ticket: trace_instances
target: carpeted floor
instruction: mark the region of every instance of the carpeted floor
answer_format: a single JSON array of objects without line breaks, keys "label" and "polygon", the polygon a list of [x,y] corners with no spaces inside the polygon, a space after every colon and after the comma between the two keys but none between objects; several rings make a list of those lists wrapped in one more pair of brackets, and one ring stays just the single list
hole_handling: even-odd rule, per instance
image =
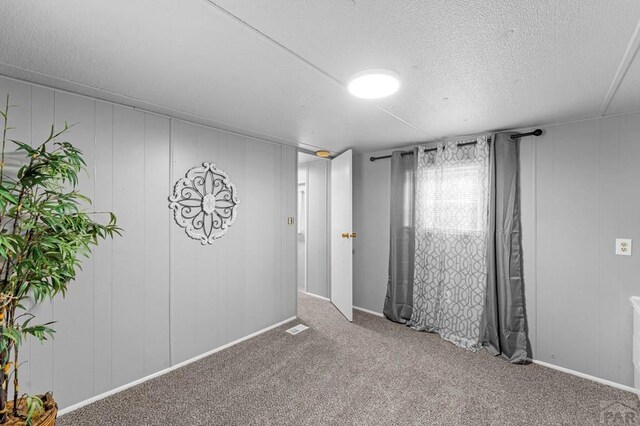
[{"label": "carpeted floor", "polygon": [[[187,366],[61,417],[57,425],[230,425],[271,424],[276,425],[361,424],[482,425],[534,424],[593,425],[604,419],[603,410],[617,410],[624,403],[623,410],[639,410],[638,399],[635,395],[536,365],[512,365],[483,351],[474,353],[460,349],[434,335],[415,331],[382,318],[356,311],[353,324],[349,324],[330,303],[304,295],[299,295],[299,321],[294,321]],[[302,321],[311,328],[295,336],[287,335],[284,330]]]}]

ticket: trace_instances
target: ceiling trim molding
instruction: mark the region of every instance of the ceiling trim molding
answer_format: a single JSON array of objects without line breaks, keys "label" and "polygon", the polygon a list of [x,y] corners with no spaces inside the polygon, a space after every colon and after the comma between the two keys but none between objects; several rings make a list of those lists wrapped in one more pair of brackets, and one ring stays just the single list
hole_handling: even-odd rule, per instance
[{"label": "ceiling trim molding", "polygon": [[436,139],[420,141],[402,145],[383,148],[372,151],[358,151],[358,153],[363,153],[367,155],[386,155],[395,150],[407,150],[419,146],[430,144],[437,142],[445,142],[450,140],[469,139],[488,134],[510,132],[516,132],[520,133],[537,128],[542,128],[544,132],[548,128],[597,120],[604,120],[633,115],[640,115],[640,110],[637,111],[625,112],[602,116],[592,117],[561,122],[524,126],[506,129],[497,129],[464,135],[452,136],[444,136]]},{"label": "ceiling trim molding", "polygon": [[[271,37],[249,23],[216,3],[212,0],[202,0],[212,7],[271,43],[296,59],[322,75],[329,80],[346,90],[345,83],[297,53]],[[404,125],[419,133],[432,137],[430,133],[412,124],[376,103],[370,104],[395,119]]]},{"label": "ceiling trim molding", "polygon": [[180,121],[194,125],[204,127],[231,134],[273,144],[292,147],[298,149],[306,149],[312,152],[325,148],[266,134],[248,129],[244,129],[232,124],[211,119],[201,115],[173,108],[132,97],[71,80],[61,78],[37,71],[23,68],[0,61],[0,77],[23,83],[29,84],[47,89],[108,103],[121,107],[134,109],[145,113]]},{"label": "ceiling trim molding", "polygon": [[597,114],[597,117],[601,117],[605,115],[606,111],[613,100],[637,53],[640,47],[640,20],[639,20],[616,72],[600,107]]}]

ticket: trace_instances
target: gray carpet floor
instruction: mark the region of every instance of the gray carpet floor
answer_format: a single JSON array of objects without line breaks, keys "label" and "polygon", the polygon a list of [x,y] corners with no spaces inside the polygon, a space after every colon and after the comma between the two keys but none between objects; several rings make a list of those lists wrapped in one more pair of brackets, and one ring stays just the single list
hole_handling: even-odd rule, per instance
[{"label": "gray carpet floor", "polygon": [[[512,365],[483,351],[472,353],[456,347],[433,334],[418,332],[376,316],[356,311],[353,324],[349,324],[328,302],[300,294],[299,301],[299,319],[170,373],[60,417],[58,425],[238,425],[261,424],[286,425],[350,424],[491,425],[560,425],[594,425],[604,421],[603,410],[620,410],[639,410],[638,399],[635,395],[537,365]],[[307,324],[311,328],[293,337],[283,330],[299,323]]]}]

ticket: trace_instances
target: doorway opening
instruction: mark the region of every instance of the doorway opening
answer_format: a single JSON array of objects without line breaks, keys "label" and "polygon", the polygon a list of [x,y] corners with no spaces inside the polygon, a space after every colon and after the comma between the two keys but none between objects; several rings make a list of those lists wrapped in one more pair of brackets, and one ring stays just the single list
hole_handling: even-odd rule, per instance
[{"label": "doorway opening", "polygon": [[[330,243],[329,236],[330,214],[329,205],[330,193],[330,161],[310,154],[298,152],[297,219],[297,285],[298,295],[305,294],[329,301],[331,296]],[[300,303],[298,303],[298,315],[300,315]]]}]

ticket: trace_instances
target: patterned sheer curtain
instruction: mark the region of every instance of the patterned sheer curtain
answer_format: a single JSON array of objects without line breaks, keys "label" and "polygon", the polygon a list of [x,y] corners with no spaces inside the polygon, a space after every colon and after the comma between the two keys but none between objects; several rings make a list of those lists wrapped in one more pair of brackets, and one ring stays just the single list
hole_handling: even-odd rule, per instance
[{"label": "patterned sheer curtain", "polygon": [[435,150],[419,150],[416,178],[415,217],[415,247],[412,315],[408,325],[416,329],[440,333],[443,338],[467,349],[476,350],[481,347],[483,338],[482,319],[485,306],[487,279],[487,241],[489,206],[489,148],[486,136],[477,138],[477,144],[460,146],[455,142],[439,144]]}]

